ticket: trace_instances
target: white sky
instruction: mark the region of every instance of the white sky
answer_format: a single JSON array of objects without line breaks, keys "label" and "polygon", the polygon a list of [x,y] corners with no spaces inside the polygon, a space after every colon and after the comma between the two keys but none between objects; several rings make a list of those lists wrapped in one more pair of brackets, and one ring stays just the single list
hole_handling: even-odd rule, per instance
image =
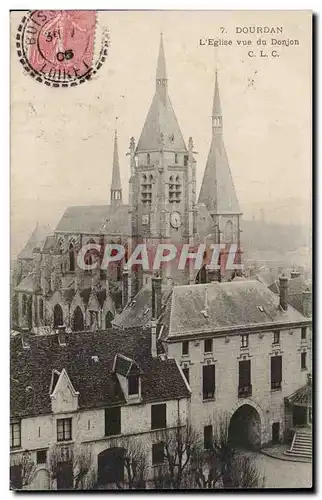
[{"label": "white sky", "polygon": [[[211,130],[211,113],[215,65],[219,71],[219,82],[224,124],[224,138],[237,193],[243,212],[250,214],[250,206],[280,206],[300,211],[309,203],[311,186],[311,17],[307,12],[227,12],[223,11],[201,12],[113,12],[99,12],[99,22],[109,28],[111,37],[108,59],[93,81],[72,89],[50,89],[24,74],[15,51],[14,38],[23,13],[14,11],[11,16],[12,51],[11,56],[11,223],[13,256],[21,248],[37,221],[55,226],[66,206],[74,204],[92,204],[109,203],[109,191],[112,167],[113,129],[118,115],[119,149],[123,187],[126,199],[129,168],[126,155],[131,135],[138,139],[154,92],[159,33],[163,32],[171,100],[186,142],[191,134],[197,152],[197,182],[199,188],[210,144]],[[236,25],[283,26],[285,39],[299,39],[301,45],[293,47],[280,47],[280,58],[247,58],[247,49],[236,46]],[[219,37],[222,25],[235,45],[217,49],[199,46],[200,37]],[[248,78],[255,78],[254,88],[248,87]],[[257,41],[255,35],[238,37]]]}]

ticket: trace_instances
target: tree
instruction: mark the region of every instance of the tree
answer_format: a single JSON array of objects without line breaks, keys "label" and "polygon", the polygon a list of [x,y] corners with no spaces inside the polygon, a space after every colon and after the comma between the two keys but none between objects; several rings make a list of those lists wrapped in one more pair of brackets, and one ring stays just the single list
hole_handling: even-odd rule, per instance
[{"label": "tree", "polygon": [[208,449],[194,455],[192,462],[192,476],[196,487],[201,488],[222,488],[226,489],[231,488],[254,488],[263,487],[264,483],[264,479],[257,469],[254,461],[250,456],[246,456],[236,451],[229,438],[229,425],[230,419],[228,413],[222,413],[214,424],[215,429]]},{"label": "tree", "polygon": [[96,474],[92,467],[92,455],[89,447],[82,446],[73,448],[69,447],[60,447],[54,444],[49,451],[49,468],[52,482],[57,481],[59,473],[62,473],[62,466],[64,466],[64,479],[66,484],[70,482],[70,489],[77,490],[83,490],[92,489],[96,483]]},{"label": "tree", "polygon": [[22,489],[30,483],[35,466],[35,464],[31,457],[30,451],[26,451],[22,453],[15,455],[11,455],[10,460],[10,485],[12,489]]},{"label": "tree", "polygon": [[164,464],[157,469],[155,475],[155,480],[156,487],[164,489],[179,489],[182,485],[187,483],[187,479],[190,473],[189,469],[191,464],[192,457],[196,454],[200,446],[197,434],[189,423],[184,424],[178,419],[176,427],[171,429],[163,429],[157,433],[158,440],[164,444]]},{"label": "tree", "polygon": [[148,468],[148,460],[147,455],[142,444],[138,439],[134,438],[127,438],[122,441],[123,447],[125,448],[124,463],[125,468],[127,476],[127,485],[128,489],[144,489],[145,487],[146,476]]}]

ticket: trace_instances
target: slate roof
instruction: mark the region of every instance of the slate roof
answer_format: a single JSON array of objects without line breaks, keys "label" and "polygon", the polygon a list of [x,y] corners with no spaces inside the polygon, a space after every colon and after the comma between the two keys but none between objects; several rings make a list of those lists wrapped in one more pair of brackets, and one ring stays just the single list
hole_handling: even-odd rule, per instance
[{"label": "slate roof", "polygon": [[[293,278],[289,279],[288,298],[288,303],[299,312],[304,313],[303,304],[303,292],[307,290],[312,290],[312,280],[305,280],[303,276]],[[279,294],[279,280],[275,280],[269,288],[273,293]]]},{"label": "slate roof", "polygon": [[[169,304],[165,307],[168,312],[168,327],[164,329],[162,338],[170,337],[184,334],[212,332],[223,332],[244,327],[258,327],[272,324],[307,323],[307,318],[290,306],[287,311],[282,311],[279,307],[279,298],[264,285],[255,280],[242,279],[229,282],[175,286]],[[206,316],[201,312],[207,309]]]},{"label": "slate roof", "polygon": [[129,225],[129,217],[128,215],[129,205],[119,205],[115,207],[111,207],[110,205],[91,205],[87,206],[71,206],[67,208],[55,230],[57,232],[92,234],[109,234],[122,235],[129,234],[130,230]]},{"label": "slate roof", "polygon": [[17,259],[33,259],[33,252],[34,248],[42,248],[46,238],[52,231],[49,225],[42,225],[38,226],[37,224],[24,248],[18,253]]},{"label": "slate roof", "polygon": [[[142,402],[163,401],[191,396],[174,360],[163,360],[151,357],[151,335],[149,331],[136,330],[130,329],[122,332],[111,329],[103,332],[93,332],[65,333],[66,346],[59,346],[57,334],[29,337],[30,349],[23,349],[21,339],[22,335],[18,334],[11,338],[10,361],[11,386],[10,397],[11,417],[19,417],[51,413],[51,402],[49,392],[53,369],[60,372],[65,368],[75,390],[79,392],[79,405],[80,409],[89,408],[97,408],[126,403],[124,396],[115,373],[112,372],[115,355],[121,353],[135,361],[142,370],[141,386]],[[92,356],[98,356],[98,362],[93,362]],[[162,351],[162,347],[160,343],[157,350]]]},{"label": "slate roof", "polygon": [[[113,326],[120,328],[146,327],[150,324],[152,317],[152,289],[144,286],[138,293],[130,303],[124,308],[120,314],[116,315],[113,321]],[[162,307],[165,305],[172,291],[171,289],[166,288],[162,290]]]},{"label": "slate roof", "polygon": [[[183,152],[187,152],[187,150],[179,125],[170,100],[167,89],[166,68],[162,36],[161,35],[156,77],[156,90],[146,119],[137,145],[137,151],[159,150],[161,144],[160,137],[163,133],[163,146],[165,150]],[[162,80],[162,86],[157,83]]]},{"label": "slate roof", "polygon": [[142,373],[142,371],[136,362],[132,359],[126,357],[121,354],[117,354],[115,360],[115,366],[114,371],[124,376],[131,374],[129,373],[134,374]]}]

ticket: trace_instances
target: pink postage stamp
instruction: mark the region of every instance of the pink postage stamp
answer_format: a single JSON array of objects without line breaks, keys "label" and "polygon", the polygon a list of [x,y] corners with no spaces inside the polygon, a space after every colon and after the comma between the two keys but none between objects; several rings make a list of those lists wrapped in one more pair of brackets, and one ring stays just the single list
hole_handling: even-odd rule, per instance
[{"label": "pink postage stamp", "polygon": [[26,71],[38,81],[54,87],[62,87],[74,86],[91,78],[98,70],[106,58],[109,38],[106,32],[101,41],[97,39],[97,11],[53,10],[36,10],[28,13],[21,21],[16,38],[16,45],[19,58]]}]

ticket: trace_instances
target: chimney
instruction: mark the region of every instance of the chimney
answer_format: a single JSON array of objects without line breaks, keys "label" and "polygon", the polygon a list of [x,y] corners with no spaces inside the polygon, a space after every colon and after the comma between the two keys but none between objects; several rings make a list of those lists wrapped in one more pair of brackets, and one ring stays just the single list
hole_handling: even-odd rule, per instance
[{"label": "chimney", "polygon": [[153,358],[157,357],[157,323],[156,321],[152,319],[151,324],[151,354]]},{"label": "chimney", "polygon": [[300,271],[293,270],[292,272],[291,270],[291,279],[297,278],[301,276],[301,275]]},{"label": "chimney", "polygon": [[159,273],[156,273],[152,278],[152,318],[153,320],[157,320],[160,316],[161,312],[161,301],[162,283],[162,279],[159,275]]},{"label": "chimney", "polygon": [[124,265],[122,275],[122,308],[126,308],[125,307],[128,302],[129,296],[128,284],[129,276],[127,265]]},{"label": "chimney", "polygon": [[312,313],[312,293],[310,289],[308,287],[307,289],[303,291],[302,296],[303,294],[303,314],[308,317],[311,317]]},{"label": "chimney", "polygon": [[279,279],[280,303],[279,301],[280,308],[284,310],[285,312],[288,308],[288,285],[289,287],[288,281],[289,283],[288,277],[283,274]]}]

